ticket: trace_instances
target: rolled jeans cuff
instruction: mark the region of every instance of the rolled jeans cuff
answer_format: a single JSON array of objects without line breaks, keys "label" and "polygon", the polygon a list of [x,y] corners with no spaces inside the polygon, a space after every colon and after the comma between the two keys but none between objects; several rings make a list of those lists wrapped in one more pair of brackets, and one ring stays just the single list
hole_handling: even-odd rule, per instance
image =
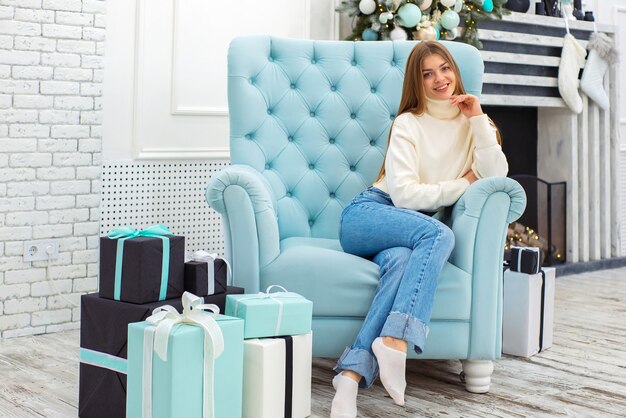
[{"label": "rolled jeans cuff", "polygon": [[413,345],[414,349],[417,354],[421,354],[425,346],[426,339],[428,335],[429,330],[428,326],[421,321],[407,314],[399,312],[391,312],[388,317],[382,330],[381,336],[386,336],[404,340]]},{"label": "rolled jeans cuff", "polygon": [[347,347],[339,359],[334,369],[338,373],[347,370],[355,372],[362,376],[359,386],[361,388],[368,388],[373,384],[375,379],[378,374],[378,364],[373,354],[367,350],[356,348]]}]

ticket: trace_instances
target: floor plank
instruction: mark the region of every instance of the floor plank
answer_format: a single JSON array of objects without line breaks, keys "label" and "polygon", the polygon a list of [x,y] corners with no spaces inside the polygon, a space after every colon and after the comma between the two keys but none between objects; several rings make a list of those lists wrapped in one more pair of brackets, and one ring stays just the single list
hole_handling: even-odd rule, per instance
[{"label": "floor plank", "polygon": [[[388,417],[487,417],[624,416],[626,409],[626,284],[626,267],[557,278],[554,341],[554,347],[528,359],[505,356],[497,362],[490,393],[479,395],[466,392],[458,377],[461,367],[459,361],[428,361],[410,360],[407,366],[407,401],[404,408],[394,405],[379,382],[368,390],[359,391],[359,418]],[[77,412],[78,374],[78,330],[61,333],[0,341],[0,417],[75,417]],[[314,359],[312,394],[314,417],[328,417],[334,391],[330,383],[335,361],[331,359]]]}]

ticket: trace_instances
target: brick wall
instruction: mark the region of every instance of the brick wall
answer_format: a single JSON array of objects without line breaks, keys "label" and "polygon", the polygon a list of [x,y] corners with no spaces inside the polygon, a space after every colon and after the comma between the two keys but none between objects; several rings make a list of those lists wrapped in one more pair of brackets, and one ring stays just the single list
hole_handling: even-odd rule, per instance
[{"label": "brick wall", "polygon": [[[101,160],[101,115],[106,2],[102,0],[0,0],[0,333],[3,338],[51,332],[78,327],[80,294],[97,289]],[[23,262],[23,241],[34,239],[54,239],[60,244],[59,258],[53,261]]]}]

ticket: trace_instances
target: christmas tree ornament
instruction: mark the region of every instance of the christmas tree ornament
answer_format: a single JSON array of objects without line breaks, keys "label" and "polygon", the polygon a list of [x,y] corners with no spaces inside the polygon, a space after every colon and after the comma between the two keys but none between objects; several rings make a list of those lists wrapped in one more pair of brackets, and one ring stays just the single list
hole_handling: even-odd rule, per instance
[{"label": "christmas tree ornament", "polygon": [[439,23],[437,23],[432,26],[434,27],[436,34],[436,40],[440,40],[441,36],[441,27]]},{"label": "christmas tree ornament", "polygon": [[360,0],[359,5],[359,9],[363,14],[368,15],[372,14],[376,9],[376,2],[373,0]]},{"label": "christmas tree ornament", "polygon": [[458,29],[456,28],[455,28],[448,30],[448,31],[445,38],[447,40],[454,40],[458,35]]},{"label": "christmas tree ornament", "polygon": [[398,9],[396,15],[400,20],[400,24],[405,27],[409,28],[414,27],[419,23],[422,15],[420,10],[418,6],[413,3],[406,3]]},{"label": "christmas tree ornament", "polygon": [[456,0],[440,0],[440,3],[444,6],[450,8],[454,6],[456,2]]},{"label": "christmas tree ornament", "polygon": [[392,12],[384,12],[379,15],[379,22],[383,24],[385,24],[390,21],[393,20],[393,16],[394,16]]},{"label": "christmas tree ornament", "polygon": [[392,30],[389,35],[391,40],[394,41],[400,41],[405,40],[409,37],[408,36],[405,30],[398,26]]},{"label": "christmas tree ornament", "polygon": [[366,28],[362,33],[361,38],[365,41],[376,41],[378,38],[378,33],[370,28]]},{"label": "christmas tree ornament", "polygon": [[413,38],[415,40],[437,40],[437,32],[433,25],[429,22],[425,22],[423,26],[414,33]]},{"label": "christmas tree ornament", "polygon": [[457,27],[460,22],[460,18],[458,14],[452,10],[446,10],[441,16],[440,23],[443,28],[450,30]]},{"label": "christmas tree ornament", "polygon": [[603,81],[608,67],[618,61],[618,53],[613,42],[607,35],[597,32],[592,34],[589,42],[587,46],[589,53],[583,72],[580,85],[582,91],[600,107],[604,110],[609,109],[609,98],[604,88]]},{"label": "christmas tree ornament", "polygon": [[485,12],[490,13],[494,8],[493,0],[484,0],[484,1],[481,7]]},{"label": "christmas tree ornament", "polygon": [[462,0],[456,0],[456,2],[453,10],[458,13],[460,13],[462,10],[464,5],[464,1]]},{"label": "christmas tree ornament", "polygon": [[585,62],[586,51],[570,33],[568,32],[565,36],[560,60],[558,78],[558,86],[561,96],[570,109],[577,114],[581,113],[583,108],[583,104],[577,88],[579,71]]},{"label": "christmas tree ornament", "polygon": [[430,8],[432,4],[432,0],[423,0],[419,6],[419,7],[422,11],[426,10]]}]

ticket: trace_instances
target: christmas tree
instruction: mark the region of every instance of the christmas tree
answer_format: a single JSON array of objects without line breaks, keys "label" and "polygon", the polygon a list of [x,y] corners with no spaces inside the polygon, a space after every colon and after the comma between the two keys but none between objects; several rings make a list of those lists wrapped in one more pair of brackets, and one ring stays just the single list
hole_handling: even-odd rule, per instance
[{"label": "christmas tree", "polygon": [[501,19],[502,15],[511,13],[503,7],[507,0],[351,0],[344,0],[336,10],[353,18],[353,31],[347,40],[403,40],[407,39],[424,40],[452,40],[460,36],[460,41],[473,45],[478,48],[483,48],[477,33],[478,22],[487,19]]}]

